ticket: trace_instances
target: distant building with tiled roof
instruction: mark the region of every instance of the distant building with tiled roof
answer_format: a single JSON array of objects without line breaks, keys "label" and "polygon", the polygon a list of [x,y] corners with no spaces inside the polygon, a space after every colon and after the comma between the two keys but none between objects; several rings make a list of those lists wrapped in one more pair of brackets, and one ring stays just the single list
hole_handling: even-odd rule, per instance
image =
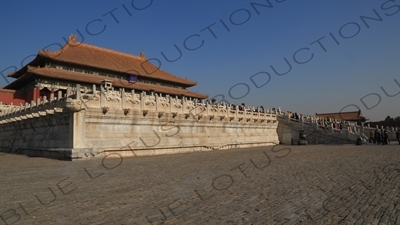
[{"label": "distant building with tiled roof", "polygon": [[369,118],[364,117],[362,114],[361,110],[357,111],[344,112],[332,113],[318,113],[314,114],[318,117],[322,117],[323,118],[341,120],[355,122],[360,123],[369,120]]},{"label": "distant building with tiled roof", "polygon": [[392,127],[396,127],[400,128],[400,122],[398,121],[381,121],[377,122],[366,122],[365,125],[368,126],[375,128],[376,127],[380,128],[385,127],[383,128]]},{"label": "distant building with tiled roof", "polygon": [[97,85],[101,85],[104,80],[111,81],[114,87],[123,88],[129,90],[155,92],[164,95],[183,96],[200,99],[206,99],[208,95],[195,92],[188,90],[189,87],[195,86],[197,82],[176,76],[162,70],[150,62],[143,52],[138,56],[128,54],[76,41],[76,35],[71,35],[67,43],[59,50],[54,52],[50,51],[39,50],[38,55],[29,63],[17,71],[9,74],[8,76],[17,79],[0,89],[1,102],[8,104],[12,102],[15,104],[26,102],[34,101],[41,96],[48,96],[56,91],[60,90],[64,93],[68,87],[75,88],[78,83],[81,87],[91,89],[93,84]]}]

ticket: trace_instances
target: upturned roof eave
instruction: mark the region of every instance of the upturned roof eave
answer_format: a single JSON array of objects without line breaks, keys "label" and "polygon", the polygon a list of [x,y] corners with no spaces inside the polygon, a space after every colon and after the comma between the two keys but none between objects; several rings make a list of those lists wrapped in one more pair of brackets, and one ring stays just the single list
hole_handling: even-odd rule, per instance
[{"label": "upturned roof eave", "polygon": [[27,71],[28,66],[33,66],[39,63],[43,58],[40,54],[37,54],[35,58],[24,66],[22,67],[18,70],[14,72],[11,72],[6,75],[9,77],[15,78],[17,79],[26,73]]}]

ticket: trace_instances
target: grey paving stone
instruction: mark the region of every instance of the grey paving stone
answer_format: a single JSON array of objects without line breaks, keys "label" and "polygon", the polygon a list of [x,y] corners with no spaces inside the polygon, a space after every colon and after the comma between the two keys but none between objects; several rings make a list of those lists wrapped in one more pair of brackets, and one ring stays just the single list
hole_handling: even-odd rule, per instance
[{"label": "grey paving stone", "polygon": [[193,153],[187,154],[129,158],[110,158],[81,161],[63,161],[41,158],[31,158],[20,155],[5,154],[0,156],[0,224],[254,224],[400,224],[400,150],[397,145],[377,146],[362,146],[346,145],[340,146],[315,145],[311,146],[280,146]]}]

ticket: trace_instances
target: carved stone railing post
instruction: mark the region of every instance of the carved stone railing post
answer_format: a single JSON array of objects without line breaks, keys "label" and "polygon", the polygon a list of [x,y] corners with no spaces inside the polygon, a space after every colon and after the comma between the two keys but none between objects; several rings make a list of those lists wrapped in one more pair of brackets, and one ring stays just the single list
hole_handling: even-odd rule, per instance
[{"label": "carved stone railing post", "polygon": [[76,84],[76,99],[79,100],[81,99],[81,91],[80,84]]},{"label": "carved stone railing post", "polygon": [[159,101],[160,103],[159,99],[159,95],[157,94],[155,94],[155,111],[159,111]]},{"label": "carved stone railing post", "polygon": [[62,92],[60,89],[57,94],[58,94],[57,99],[58,100],[60,100],[62,97]]},{"label": "carved stone railing post", "polygon": [[125,109],[126,105],[125,88],[124,90],[124,88],[120,88],[121,102],[121,108],[124,109]]},{"label": "carved stone railing post", "polygon": [[350,139],[351,138],[351,134],[350,129],[348,125],[346,125],[346,130],[348,134],[347,137],[348,138]]},{"label": "carved stone railing post", "polygon": [[185,110],[189,110],[185,107],[187,106],[186,97],[184,96],[181,97],[182,111],[184,113],[190,113]]},{"label": "carved stone railing post", "polygon": [[169,110],[170,112],[174,111],[172,110],[173,108],[172,104],[173,106],[172,101],[173,103],[172,99],[172,96],[168,96],[167,98],[169,102],[170,106],[169,104]]},{"label": "carved stone railing post", "polygon": [[32,100],[31,99],[30,110],[32,110],[35,105],[35,102]]},{"label": "carved stone railing post", "polygon": [[71,94],[72,89],[69,87],[68,86],[66,93],[66,97],[68,98]]},{"label": "carved stone railing post", "polygon": [[299,116],[301,127],[305,126],[304,125],[304,119],[302,114],[299,115]]},{"label": "carved stone railing post", "polygon": [[104,87],[101,85],[100,88],[100,107],[105,107],[106,105],[106,95]]},{"label": "carved stone railing post", "polygon": [[54,92],[50,93],[50,102],[53,102],[54,100]]},{"label": "carved stone railing post", "polygon": [[141,111],[144,110],[144,106],[145,96],[146,94],[143,90],[140,94],[140,109]]}]

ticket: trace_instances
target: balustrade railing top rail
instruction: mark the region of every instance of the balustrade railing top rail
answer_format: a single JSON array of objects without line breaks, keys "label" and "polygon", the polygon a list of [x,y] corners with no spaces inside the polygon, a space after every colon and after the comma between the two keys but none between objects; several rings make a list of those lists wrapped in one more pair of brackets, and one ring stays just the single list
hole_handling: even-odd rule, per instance
[{"label": "balustrade railing top rail", "polygon": [[78,84],[75,92],[69,87],[63,97],[61,91],[57,91],[57,98],[51,92],[49,101],[45,95],[30,103],[21,104],[18,106],[1,104],[0,119],[0,123],[6,123],[23,119],[28,118],[47,115],[66,108],[72,111],[78,111],[90,108],[103,108],[103,112],[107,111],[111,108],[121,109],[128,113],[131,110],[164,112],[188,114],[195,116],[199,115],[210,116],[219,116],[221,120],[225,117],[236,118],[241,118],[258,120],[262,121],[276,121],[276,115],[270,110],[245,106],[241,107],[223,103],[217,103],[184,97],[179,98],[170,96],[153,93],[149,94],[145,92],[137,93],[133,90],[127,94],[123,88],[115,92],[113,88],[106,89],[102,87],[100,91],[96,91],[96,86],[90,91],[86,88],[82,90]]}]

